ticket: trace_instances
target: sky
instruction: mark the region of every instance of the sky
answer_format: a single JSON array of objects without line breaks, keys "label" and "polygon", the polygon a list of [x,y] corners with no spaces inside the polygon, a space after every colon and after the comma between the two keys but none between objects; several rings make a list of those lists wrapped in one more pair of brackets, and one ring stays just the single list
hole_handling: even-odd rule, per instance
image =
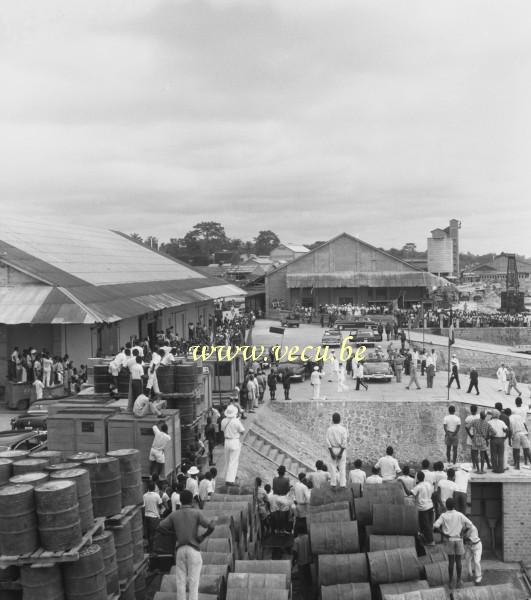
[{"label": "sky", "polygon": [[162,241],[182,236],[199,221],[221,221],[229,236],[249,240],[264,228],[273,230],[286,242],[325,240],[346,231],[385,249],[412,241],[422,250],[433,228],[447,226],[450,218],[461,219],[461,250],[480,253],[508,251],[531,255],[531,243],[526,231],[531,215],[531,3],[527,0],[288,0],[3,0],[0,15],[0,210],[11,216],[30,214],[45,223],[52,219],[156,236]]}]

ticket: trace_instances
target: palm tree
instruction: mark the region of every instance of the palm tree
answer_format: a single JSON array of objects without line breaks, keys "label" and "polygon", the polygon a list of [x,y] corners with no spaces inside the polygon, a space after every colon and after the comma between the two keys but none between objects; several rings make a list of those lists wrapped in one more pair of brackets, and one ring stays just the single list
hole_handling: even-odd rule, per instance
[{"label": "palm tree", "polygon": [[143,239],[142,238],[138,233],[134,232],[132,233],[131,233],[129,237],[134,241],[139,243],[143,243]]}]

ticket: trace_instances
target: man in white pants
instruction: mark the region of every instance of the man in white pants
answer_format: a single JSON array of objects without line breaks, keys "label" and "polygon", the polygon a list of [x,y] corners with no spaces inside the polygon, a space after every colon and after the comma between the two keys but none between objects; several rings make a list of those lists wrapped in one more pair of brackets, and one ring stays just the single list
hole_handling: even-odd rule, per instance
[{"label": "man in white pants", "polygon": [[225,439],[224,444],[225,466],[225,483],[228,485],[234,485],[238,469],[240,450],[241,452],[240,436],[245,430],[238,417],[238,411],[235,405],[229,405],[225,411],[225,417],[222,421],[221,426]]},{"label": "man in white pants", "polygon": [[339,478],[339,487],[346,487],[346,450],[348,437],[348,433],[346,428],[339,423],[341,419],[339,413],[334,413],[332,417],[333,424],[328,428],[326,436],[327,444],[332,461],[331,464],[331,486],[336,488]]},{"label": "man in white pants", "polygon": [[480,585],[482,578],[481,562],[482,552],[482,543],[479,537],[477,528],[473,525],[469,525],[464,532],[465,562],[470,577],[473,578],[476,585]]},{"label": "man in white pants", "polygon": [[499,367],[497,371],[498,386],[498,391],[501,391],[506,392],[507,388],[507,370],[503,362],[500,367]]},{"label": "man in white pants", "polygon": [[321,377],[322,377],[318,366],[315,366],[311,375],[310,381],[313,388],[313,400],[318,400],[320,397]]}]

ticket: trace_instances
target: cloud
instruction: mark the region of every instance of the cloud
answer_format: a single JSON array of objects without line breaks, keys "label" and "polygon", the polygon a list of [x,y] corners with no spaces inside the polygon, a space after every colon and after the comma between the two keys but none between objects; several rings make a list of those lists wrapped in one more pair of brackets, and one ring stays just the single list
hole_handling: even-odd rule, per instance
[{"label": "cloud", "polygon": [[0,77],[4,84],[0,102],[0,204],[4,211],[16,213],[23,205],[36,214],[155,235],[164,240],[182,235],[199,220],[220,220],[232,237],[251,238],[261,229],[271,229],[287,240],[306,242],[350,231],[381,247],[400,246],[410,240],[424,248],[430,230],[454,217],[462,220],[462,249],[485,252],[496,246],[530,255],[525,236],[515,236],[515,226],[531,216],[527,196],[530,188],[531,64],[530,7],[527,1],[457,0],[346,1],[218,0],[157,1],[121,0],[74,3],[65,0],[16,2],[7,0],[0,17]]}]

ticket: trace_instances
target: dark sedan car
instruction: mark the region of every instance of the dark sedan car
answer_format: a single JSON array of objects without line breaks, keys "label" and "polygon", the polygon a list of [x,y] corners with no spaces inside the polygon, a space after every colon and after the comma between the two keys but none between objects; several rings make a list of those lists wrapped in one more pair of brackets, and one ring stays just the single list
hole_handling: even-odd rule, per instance
[{"label": "dark sedan car", "polygon": [[0,451],[13,450],[26,450],[33,451],[45,449],[47,444],[47,432],[39,431],[16,431],[10,430],[8,431],[0,431]]},{"label": "dark sedan car", "polygon": [[31,409],[26,412],[11,419],[11,426],[13,430],[24,430],[28,431],[35,430],[47,430],[46,420],[48,415],[48,412],[46,408],[40,408],[40,405],[34,405]]},{"label": "dark sedan car", "polygon": [[287,360],[278,364],[278,370],[282,372],[289,371],[291,378],[291,382],[302,382],[306,380],[308,366],[307,365],[307,361],[304,361],[300,358],[295,359],[297,360],[287,362]]}]

